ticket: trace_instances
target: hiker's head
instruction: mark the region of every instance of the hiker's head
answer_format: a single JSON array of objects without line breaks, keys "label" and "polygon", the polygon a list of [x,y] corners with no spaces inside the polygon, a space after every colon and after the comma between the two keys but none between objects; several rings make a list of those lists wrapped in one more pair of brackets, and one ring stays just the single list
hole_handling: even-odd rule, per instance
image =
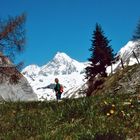
[{"label": "hiker's head", "polygon": [[58,78],[55,78],[55,82],[58,83],[59,82]]}]

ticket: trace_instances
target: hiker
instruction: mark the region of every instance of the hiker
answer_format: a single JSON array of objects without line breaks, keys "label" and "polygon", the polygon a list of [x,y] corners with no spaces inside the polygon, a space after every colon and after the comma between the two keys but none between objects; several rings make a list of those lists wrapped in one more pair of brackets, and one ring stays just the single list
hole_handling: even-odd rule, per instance
[{"label": "hiker", "polygon": [[63,91],[63,87],[59,82],[58,78],[55,78],[55,82],[56,84],[54,89],[56,93],[56,98],[57,100],[61,100],[61,95]]}]

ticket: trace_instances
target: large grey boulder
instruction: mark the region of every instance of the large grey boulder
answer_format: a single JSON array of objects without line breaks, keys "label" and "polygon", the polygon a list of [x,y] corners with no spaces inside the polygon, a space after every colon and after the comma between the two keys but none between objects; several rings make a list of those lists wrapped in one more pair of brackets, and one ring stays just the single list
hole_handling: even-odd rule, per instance
[{"label": "large grey boulder", "polygon": [[0,101],[34,101],[38,100],[37,96],[34,92],[32,88],[29,84],[25,77],[17,70],[15,66],[12,65],[12,64],[7,57],[4,57],[0,52]]}]

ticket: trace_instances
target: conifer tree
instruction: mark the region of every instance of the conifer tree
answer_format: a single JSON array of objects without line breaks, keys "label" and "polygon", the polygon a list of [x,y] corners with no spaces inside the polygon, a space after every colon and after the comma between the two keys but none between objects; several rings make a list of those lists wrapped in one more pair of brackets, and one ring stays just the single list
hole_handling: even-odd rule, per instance
[{"label": "conifer tree", "polygon": [[139,20],[137,25],[136,28],[136,29],[133,35],[132,39],[135,41],[140,39],[140,20]]},{"label": "conifer tree", "polygon": [[91,56],[88,60],[90,61],[90,67],[89,65],[86,69],[86,78],[90,79],[91,78],[95,79],[93,78],[98,74],[99,74],[103,77],[106,77],[107,76],[106,69],[107,66],[111,65],[111,61],[115,60],[114,59],[114,55],[113,50],[109,44],[110,42],[111,41],[106,38],[108,37],[105,37],[104,33],[100,25],[98,24],[96,24],[96,27],[94,31],[93,31],[92,44],[91,48],[88,50],[91,52]]}]

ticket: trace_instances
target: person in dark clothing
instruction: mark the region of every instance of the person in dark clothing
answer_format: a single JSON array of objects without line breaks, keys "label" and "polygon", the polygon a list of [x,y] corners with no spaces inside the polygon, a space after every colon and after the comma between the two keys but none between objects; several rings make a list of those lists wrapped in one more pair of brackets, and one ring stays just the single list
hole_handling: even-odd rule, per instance
[{"label": "person in dark clothing", "polygon": [[61,88],[61,84],[60,86],[58,78],[55,78],[55,82],[56,84],[54,89],[56,93],[56,99],[59,100],[61,99],[61,93],[62,95]]}]

